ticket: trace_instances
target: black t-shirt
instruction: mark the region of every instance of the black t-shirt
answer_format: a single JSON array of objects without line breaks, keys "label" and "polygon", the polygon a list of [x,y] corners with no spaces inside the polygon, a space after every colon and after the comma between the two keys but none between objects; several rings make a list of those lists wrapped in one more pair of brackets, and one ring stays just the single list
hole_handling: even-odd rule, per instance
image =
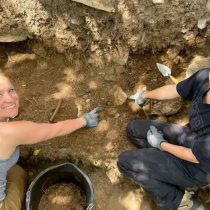
[{"label": "black t-shirt", "polygon": [[177,86],[177,90],[180,96],[187,100],[192,101],[189,114],[189,122],[191,130],[186,129],[182,137],[182,145],[186,147],[191,148],[193,153],[197,159],[200,163],[204,163],[210,167],[210,104],[206,104],[202,101],[205,94],[210,88],[209,75],[210,68],[205,68],[192,75],[191,77],[183,81],[179,82]]}]

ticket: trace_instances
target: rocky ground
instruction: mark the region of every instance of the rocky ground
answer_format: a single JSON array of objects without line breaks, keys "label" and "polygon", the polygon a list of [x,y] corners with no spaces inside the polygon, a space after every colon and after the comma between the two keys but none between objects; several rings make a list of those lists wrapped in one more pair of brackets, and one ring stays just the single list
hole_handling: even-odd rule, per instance
[{"label": "rocky ground", "polygon": [[[162,76],[156,66],[157,62],[169,66],[172,70],[172,75],[181,81],[199,69],[210,66],[209,35],[210,37],[209,18],[210,5],[209,1],[154,0],[110,1],[77,0],[73,1],[67,0],[58,1],[38,0],[29,1],[21,0],[1,0],[0,8],[0,67],[9,75],[16,87],[20,96],[20,115],[14,120],[29,120],[40,123],[49,121],[61,98],[61,107],[52,122],[75,118],[100,105],[99,118],[99,125],[95,128],[85,128],[69,135],[38,144],[21,146],[21,159],[20,164],[27,170],[30,182],[40,172],[47,167],[68,161],[72,162],[88,174],[93,184],[95,192],[95,209],[122,210],[142,210],[159,209],[146,193],[135,184],[120,175],[116,167],[116,159],[121,152],[136,148],[128,140],[125,132],[127,123],[136,119],[153,119],[171,122],[182,125],[188,123],[188,110],[191,103],[179,99],[172,101],[159,102],[154,100],[149,102],[143,107],[137,106],[133,101],[127,100],[127,96],[143,89],[151,90],[167,84],[174,84],[167,78]],[[209,187],[197,190],[196,196],[210,209],[209,192]],[[40,152],[36,157],[32,154],[39,148]]]}]

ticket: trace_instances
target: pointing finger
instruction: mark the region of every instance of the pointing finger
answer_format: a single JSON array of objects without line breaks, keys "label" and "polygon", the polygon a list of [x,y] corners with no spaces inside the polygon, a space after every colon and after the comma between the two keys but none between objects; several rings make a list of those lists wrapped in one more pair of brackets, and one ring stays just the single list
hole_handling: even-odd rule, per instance
[{"label": "pointing finger", "polygon": [[130,95],[132,96],[128,96],[128,99],[134,99],[135,101],[135,95]]},{"label": "pointing finger", "polygon": [[96,113],[97,114],[93,114],[93,117],[99,118],[97,117],[100,116]]},{"label": "pointing finger", "polygon": [[101,107],[97,107],[90,112],[88,113],[92,114],[95,114],[100,108]]}]

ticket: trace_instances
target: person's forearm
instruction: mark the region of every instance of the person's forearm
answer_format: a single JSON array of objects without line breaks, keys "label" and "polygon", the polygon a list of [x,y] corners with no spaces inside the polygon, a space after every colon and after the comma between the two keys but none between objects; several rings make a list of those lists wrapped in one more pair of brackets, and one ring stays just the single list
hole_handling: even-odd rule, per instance
[{"label": "person's forearm", "polygon": [[181,146],[174,145],[167,142],[162,142],[161,145],[160,145],[163,150],[172,154],[177,157],[181,159],[186,160],[190,162],[196,163],[200,163],[198,161],[192,152],[192,150],[188,148]]},{"label": "person's forearm", "polygon": [[179,97],[179,95],[177,91],[176,90],[176,85],[168,85],[161,87],[154,90],[153,91],[145,92],[142,94],[142,98],[145,99],[149,99],[166,100],[173,99]]},{"label": "person's forearm", "polygon": [[57,135],[57,136],[61,136],[66,135],[73,132],[74,131],[79,129],[85,125],[85,122],[83,118],[77,118],[77,119],[62,121],[55,124],[55,126],[59,126],[59,131]]}]

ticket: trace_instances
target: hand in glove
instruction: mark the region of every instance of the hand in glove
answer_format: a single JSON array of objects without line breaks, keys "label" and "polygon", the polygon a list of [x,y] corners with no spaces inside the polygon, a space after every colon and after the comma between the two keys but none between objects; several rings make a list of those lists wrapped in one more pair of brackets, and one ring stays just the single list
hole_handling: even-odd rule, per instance
[{"label": "hand in glove", "polygon": [[96,108],[91,111],[87,113],[85,113],[80,117],[84,119],[85,123],[84,127],[96,127],[98,123],[98,116],[97,111],[101,108],[99,107]]},{"label": "hand in glove", "polygon": [[142,95],[144,92],[148,92],[148,90],[143,90],[145,91],[140,91],[133,95],[127,97],[130,99],[136,100],[134,101],[139,105],[143,104],[149,100],[150,99],[144,99],[143,100]]},{"label": "hand in glove", "polygon": [[161,143],[164,142],[168,142],[163,138],[163,134],[159,131],[158,131],[156,127],[152,126],[150,126],[150,128],[147,133],[147,139],[150,145],[154,147],[158,148],[163,151],[164,151],[160,146]]}]

